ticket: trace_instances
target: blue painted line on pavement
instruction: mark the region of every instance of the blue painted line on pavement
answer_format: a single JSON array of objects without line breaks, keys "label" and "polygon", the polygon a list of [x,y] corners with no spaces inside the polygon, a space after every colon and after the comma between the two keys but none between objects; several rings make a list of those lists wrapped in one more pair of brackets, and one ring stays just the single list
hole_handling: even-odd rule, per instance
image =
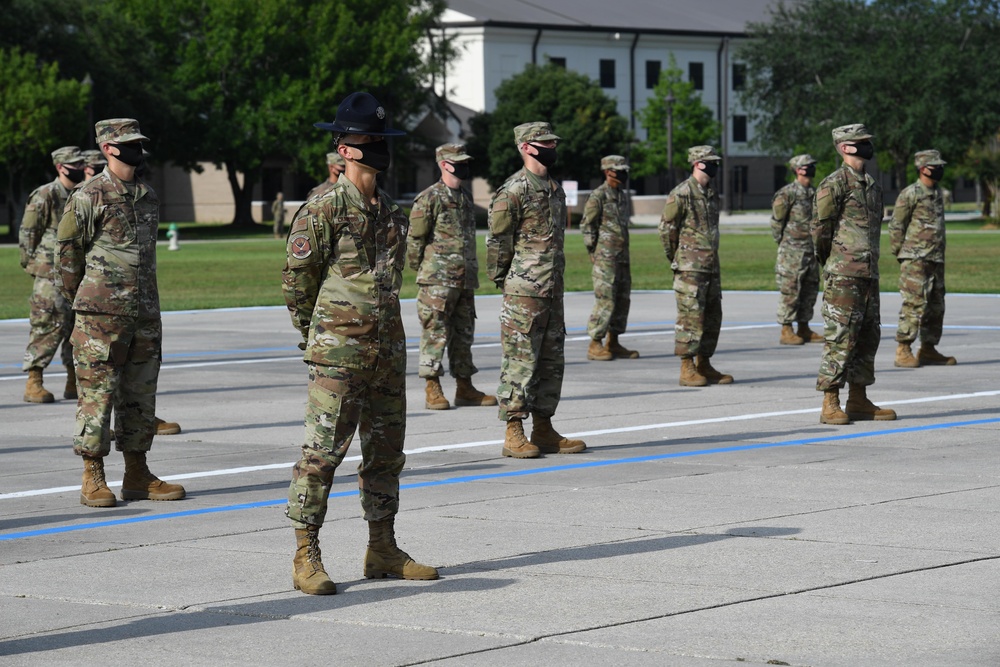
[{"label": "blue painted line on pavement", "polygon": [[[455,477],[431,481],[402,484],[401,489],[411,489],[468,483],[493,479],[510,478],[556,472],[638,463],[766,449],[843,441],[869,437],[879,437],[911,433],[1000,423],[999,418],[993,418],[899,428],[880,431],[844,434],[771,443],[760,443],[728,447],[594,461],[590,461],[538,468],[532,468],[477,475]],[[288,501],[283,498],[249,503],[197,509],[138,517],[133,517],[12,533],[0,534],[0,541],[4,541],[100,528],[233,511],[262,508],[284,504]],[[357,496],[358,490],[330,493],[330,498]]]}]

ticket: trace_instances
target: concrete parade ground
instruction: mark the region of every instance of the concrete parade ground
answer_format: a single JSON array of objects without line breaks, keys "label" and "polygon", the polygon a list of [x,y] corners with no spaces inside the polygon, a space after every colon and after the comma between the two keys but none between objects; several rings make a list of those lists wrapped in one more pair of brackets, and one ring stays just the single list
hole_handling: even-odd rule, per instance
[{"label": "concrete parade ground", "polygon": [[[566,377],[554,427],[589,443],[586,453],[517,461],[500,455],[504,430],[494,407],[425,411],[422,380],[417,377],[418,324],[413,301],[402,303],[409,341],[407,459],[396,526],[399,545],[419,561],[441,568],[439,581],[366,580],[361,569],[368,532],[359,506],[355,470],[361,452],[357,442],[336,477],[321,540],[324,564],[339,588],[337,596],[308,596],[292,590],[293,531],[283,512],[292,463],[297,459],[303,434],[306,370],[285,308],[166,313],[157,415],[182,424],[182,434],[156,437],[149,459],[154,474],[185,485],[189,497],[178,502],[120,501],[116,508],[88,508],[78,503],[82,462],[71,450],[75,401],[23,404],[24,376],[19,369],[30,326],[23,319],[0,322],[0,665],[585,665],[999,665],[1000,644],[1000,296],[949,294],[941,352],[958,357],[958,366],[899,369],[892,366],[899,294],[882,294],[882,337],[871,399],[898,412],[898,421],[829,426],[818,423],[822,397],[814,388],[822,345],[779,346],[775,293],[724,293],[724,327],[714,366],[736,377],[733,386],[678,387],[679,359],[673,355],[675,303],[671,292],[634,293],[626,345],[641,352],[640,360],[586,362],[586,325],[593,294],[567,294]],[[479,297],[475,385],[494,393],[499,375],[499,297]],[[61,399],[65,372],[56,362],[46,373],[46,387]],[[122,482],[123,457],[115,451],[106,460],[112,491]],[[445,377],[445,394],[454,396],[454,379]]]}]

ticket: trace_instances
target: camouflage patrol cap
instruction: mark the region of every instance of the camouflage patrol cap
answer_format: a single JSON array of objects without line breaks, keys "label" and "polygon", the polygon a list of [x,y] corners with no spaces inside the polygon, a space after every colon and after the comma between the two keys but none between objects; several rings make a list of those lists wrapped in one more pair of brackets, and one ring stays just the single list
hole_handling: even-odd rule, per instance
[{"label": "camouflage patrol cap", "polygon": [[72,164],[82,162],[84,158],[78,146],[65,146],[55,150],[51,154],[54,165],[63,164]]},{"label": "camouflage patrol cap", "polygon": [[833,129],[832,132],[833,143],[838,144],[848,142],[862,141],[872,139],[875,135],[872,134],[864,124],[850,124]]},{"label": "camouflage patrol cap", "polygon": [[519,125],[514,128],[515,145],[519,145],[523,143],[537,141],[559,140],[560,138],[552,132],[551,124],[545,122],[530,122]]},{"label": "camouflage patrol cap", "polygon": [[138,121],[134,119],[124,118],[101,120],[95,124],[96,140],[98,145],[106,143],[125,143],[139,141],[148,141],[147,137],[141,134]]},{"label": "camouflage patrol cap", "polygon": [[83,151],[82,152],[85,162],[89,166],[103,165],[108,163],[101,151],[94,149]]},{"label": "camouflage patrol cap", "polygon": [[722,159],[716,152],[714,147],[710,145],[701,145],[690,148],[688,152],[688,161],[691,165],[697,162],[721,161]]},{"label": "camouflage patrol cap", "polygon": [[629,171],[630,169],[626,157],[619,155],[610,155],[602,157],[600,166],[602,170],[618,170]]},{"label": "camouflage patrol cap", "polygon": [[327,164],[331,166],[346,166],[345,161],[341,155],[337,152],[331,152],[326,154]]},{"label": "camouflage patrol cap", "polygon": [[435,154],[435,162],[446,161],[456,163],[470,161],[474,159],[466,153],[466,145],[455,143],[448,143],[437,147]]},{"label": "camouflage patrol cap", "polygon": [[943,165],[947,164],[941,157],[939,150],[930,149],[928,150],[920,151],[915,154],[915,166],[919,169],[926,166],[939,165]]},{"label": "camouflage patrol cap", "polygon": [[817,160],[808,154],[801,154],[793,157],[789,160],[788,165],[792,170],[805,167],[809,165],[816,164]]}]

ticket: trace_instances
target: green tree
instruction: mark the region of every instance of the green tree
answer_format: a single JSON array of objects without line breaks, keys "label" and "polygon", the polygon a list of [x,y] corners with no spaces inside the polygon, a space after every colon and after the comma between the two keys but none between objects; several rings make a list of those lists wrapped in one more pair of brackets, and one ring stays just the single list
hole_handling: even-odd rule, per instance
[{"label": "green tree", "polygon": [[1000,70],[1000,3],[990,0],[811,0],[799,3],[780,3],[771,10],[770,22],[748,25],[749,40],[737,54],[748,66],[748,81],[741,98],[756,126],[755,145],[775,154],[788,155],[793,147],[805,146],[817,157],[833,155],[830,130],[845,123],[864,122],[874,133],[880,168],[894,172],[900,184],[905,182],[906,169],[916,151],[935,146],[950,160],[958,160],[970,145],[994,135],[1000,124],[1000,90],[995,73]]},{"label": "green tree", "polygon": [[544,66],[528,65],[524,71],[502,82],[495,91],[497,103],[493,112],[478,114],[469,121],[473,135],[468,142],[469,153],[475,158],[474,173],[485,177],[493,188],[499,187],[512,173],[521,168],[522,162],[514,142],[513,128],[522,123],[534,121],[549,121],[555,133],[561,137],[558,160],[551,170],[555,178],[577,180],[584,184],[600,174],[599,161],[604,155],[624,153],[629,140],[628,122],[617,113],[615,101],[604,94],[597,83],[585,76],[548,63]]},{"label": "green tree", "polygon": [[672,142],[673,154],[669,166],[675,169],[688,169],[687,150],[692,146],[718,143],[722,127],[714,118],[712,111],[703,102],[693,83],[683,81],[683,71],[677,66],[675,57],[671,52],[668,66],[661,74],[652,96],[645,107],[636,112],[640,124],[647,132],[647,139],[636,146],[632,159],[633,174],[637,176],[647,176],[664,173],[668,170],[667,99],[671,94],[674,99],[672,106]]}]

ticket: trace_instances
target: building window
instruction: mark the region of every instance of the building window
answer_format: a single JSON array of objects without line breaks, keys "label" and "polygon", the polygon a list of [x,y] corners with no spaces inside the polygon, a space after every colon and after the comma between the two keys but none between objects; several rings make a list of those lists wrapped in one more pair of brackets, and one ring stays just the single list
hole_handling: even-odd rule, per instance
[{"label": "building window", "polygon": [[788,176],[788,168],[784,165],[774,165],[774,179],[773,183],[774,185],[773,189],[776,191],[780,189],[786,185]]},{"label": "building window", "polygon": [[738,143],[742,143],[747,141],[747,116],[743,115],[734,115],[732,121],[732,141]]},{"label": "building window", "polygon": [[600,84],[602,88],[616,88],[616,68],[615,70],[616,61],[612,59],[600,59]]},{"label": "building window", "polygon": [[553,65],[565,69],[566,67],[566,57],[549,57],[549,62]]},{"label": "building window", "polygon": [[704,64],[700,62],[689,62],[688,73],[689,82],[693,84],[695,90],[704,90]]},{"label": "building window", "polygon": [[661,65],[661,61],[648,60],[646,63],[646,89],[654,89],[658,83],[660,78]]},{"label": "building window", "polygon": [[735,91],[743,90],[745,86],[746,72],[746,65],[741,63],[733,63],[732,68],[732,89]]}]

